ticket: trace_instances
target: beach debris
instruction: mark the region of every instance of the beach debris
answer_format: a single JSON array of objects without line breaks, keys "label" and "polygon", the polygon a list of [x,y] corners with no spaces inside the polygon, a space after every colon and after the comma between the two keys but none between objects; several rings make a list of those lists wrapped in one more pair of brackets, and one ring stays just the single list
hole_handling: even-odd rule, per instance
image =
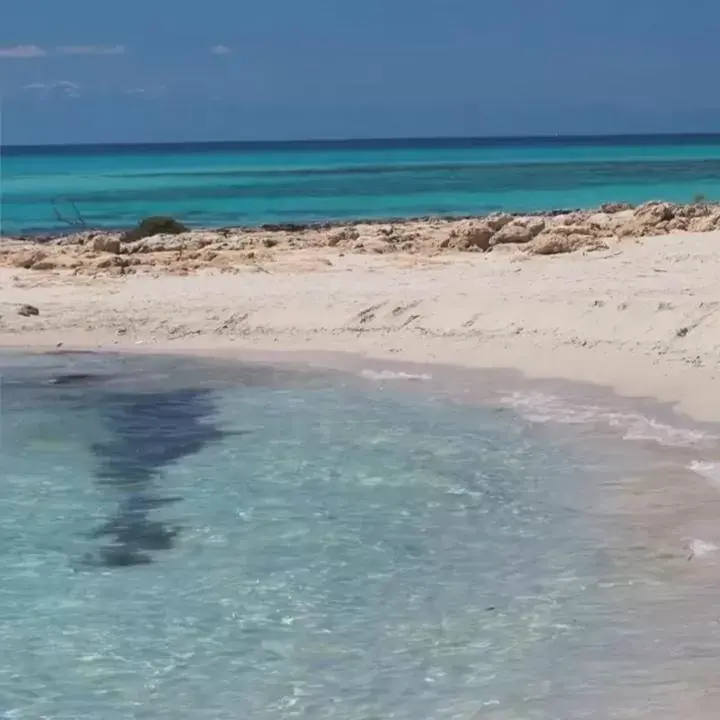
[{"label": "beach debris", "polygon": [[169,216],[153,216],[144,219],[133,229],[123,234],[120,238],[121,242],[132,242],[157,235],[164,234],[170,234],[175,235],[189,232],[189,228],[180,222]]},{"label": "beach debris", "polygon": [[24,317],[39,316],[39,309],[33,305],[27,304],[22,304],[18,310],[18,314]]}]

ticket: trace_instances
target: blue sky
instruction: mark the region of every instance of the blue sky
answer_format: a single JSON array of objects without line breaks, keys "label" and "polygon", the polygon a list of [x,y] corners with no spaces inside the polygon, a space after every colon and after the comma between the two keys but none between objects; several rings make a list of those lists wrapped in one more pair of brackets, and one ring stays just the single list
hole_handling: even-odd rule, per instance
[{"label": "blue sky", "polygon": [[206,0],[202,3],[161,0],[123,0],[122,4],[89,0],[4,0],[0,33],[0,90],[3,100],[2,141],[11,144],[109,142],[584,133],[720,131],[720,90],[716,79],[720,62],[720,4],[715,0],[694,0],[686,5],[674,0],[541,0]]}]

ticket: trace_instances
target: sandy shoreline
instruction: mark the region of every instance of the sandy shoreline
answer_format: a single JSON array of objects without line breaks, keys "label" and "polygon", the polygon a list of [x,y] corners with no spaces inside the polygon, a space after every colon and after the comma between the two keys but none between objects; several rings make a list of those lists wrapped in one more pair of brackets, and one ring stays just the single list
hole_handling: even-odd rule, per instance
[{"label": "sandy shoreline", "polygon": [[[220,266],[206,263],[188,267],[188,242],[196,242],[198,235],[150,238],[156,249],[137,254],[163,261],[123,272],[127,251],[100,251],[92,241],[63,241],[43,250],[46,258],[37,263],[20,262],[39,246],[17,241],[4,244],[0,272],[0,344],[6,347],[125,348],[173,352],[294,351],[350,352],[380,358],[481,368],[513,368],[533,377],[562,378],[610,386],[622,395],[655,397],[700,420],[720,420],[720,314],[720,287],[716,279],[720,256],[720,231],[693,233],[670,228],[656,205],[652,215],[666,235],[637,237],[623,233],[595,238],[588,248],[551,256],[535,254],[525,243],[511,242],[491,245],[492,252],[465,252],[449,246],[431,252],[424,246],[381,253],[329,243],[301,243],[278,250],[263,235],[267,256],[245,249],[227,253]],[[605,214],[606,222],[621,216],[635,228],[642,218],[634,210]],[[23,303],[37,307],[39,315],[24,316],[18,312]],[[699,218],[706,224],[715,223],[715,210]],[[597,221],[596,234],[609,229]]]}]

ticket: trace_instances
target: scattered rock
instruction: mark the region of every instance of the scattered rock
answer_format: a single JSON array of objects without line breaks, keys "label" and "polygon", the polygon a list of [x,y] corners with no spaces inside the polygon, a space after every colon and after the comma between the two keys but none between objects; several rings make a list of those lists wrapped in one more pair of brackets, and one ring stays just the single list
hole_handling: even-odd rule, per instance
[{"label": "scattered rock", "polygon": [[134,242],[146,238],[162,234],[175,235],[189,232],[189,228],[183,224],[171,217],[161,216],[153,216],[142,220],[137,227],[123,234],[120,238],[121,242]]},{"label": "scattered rock", "polygon": [[24,317],[39,316],[39,309],[33,305],[27,304],[22,304],[18,310],[18,314]]}]

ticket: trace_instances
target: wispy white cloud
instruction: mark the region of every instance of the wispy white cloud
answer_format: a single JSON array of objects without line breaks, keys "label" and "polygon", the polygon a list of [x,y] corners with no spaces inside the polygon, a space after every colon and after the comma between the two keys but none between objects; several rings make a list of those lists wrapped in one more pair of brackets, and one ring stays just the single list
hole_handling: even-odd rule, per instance
[{"label": "wispy white cloud", "polygon": [[138,96],[155,97],[164,94],[167,90],[167,85],[161,83],[161,85],[145,87],[137,87],[128,89],[124,91],[124,94],[129,95]]},{"label": "wispy white cloud", "polygon": [[32,44],[30,45],[19,45],[4,47],[0,47],[0,59],[29,59],[43,57],[47,54],[45,50],[37,45]]},{"label": "wispy white cloud", "polygon": [[227,46],[222,44],[219,44],[212,47],[210,51],[212,55],[227,55],[232,54],[233,50]]},{"label": "wispy white cloud", "polygon": [[119,44],[117,45],[89,45],[67,46],[61,46],[57,48],[57,52],[62,55],[75,55],[88,56],[111,55],[121,55],[126,53],[126,46]]},{"label": "wispy white cloud", "polygon": [[50,82],[46,83],[36,82],[26,85],[22,88],[27,91],[34,91],[43,92],[58,91],[69,97],[80,97],[80,86],[73,82],[66,80],[60,80],[58,81]]}]

